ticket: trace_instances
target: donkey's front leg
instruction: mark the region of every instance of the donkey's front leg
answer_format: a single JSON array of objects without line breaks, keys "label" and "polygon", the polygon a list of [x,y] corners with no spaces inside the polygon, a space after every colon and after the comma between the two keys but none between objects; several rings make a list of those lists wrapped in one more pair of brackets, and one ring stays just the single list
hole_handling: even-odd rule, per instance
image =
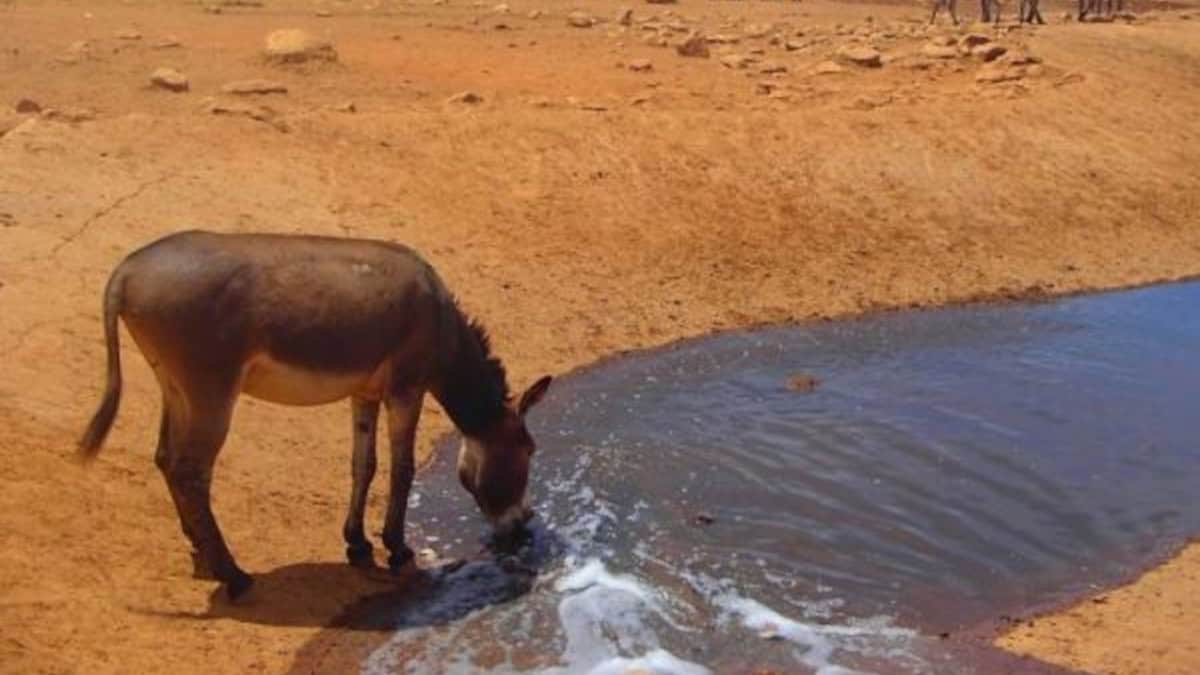
[{"label": "donkey's front leg", "polygon": [[352,489],[348,512],[343,531],[344,538],[347,545],[346,554],[350,564],[359,567],[372,567],[374,563],[372,554],[373,548],[364,532],[364,512],[370,485],[376,472],[376,432],[379,407],[379,402],[354,399],[352,405],[353,430]]},{"label": "donkey's front leg", "polygon": [[395,392],[387,399],[388,427],[391,449],[391,487],[383,537],[384,541],[390,552],[388,563],[392,574],[398,573],[413,559],[413,553],[405,541],[405,521],[407,504],[415,470],[414,446],[416,429],[419,421],[424,393],[423,389],[414,388]]}]

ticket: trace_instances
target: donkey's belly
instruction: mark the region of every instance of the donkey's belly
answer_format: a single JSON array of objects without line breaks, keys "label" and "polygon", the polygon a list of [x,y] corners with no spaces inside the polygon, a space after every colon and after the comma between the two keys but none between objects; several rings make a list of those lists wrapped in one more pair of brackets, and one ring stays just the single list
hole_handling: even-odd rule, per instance
[{"label": "donkey's belly", "polygon": [[267,355],[261,355],[252,359],[247,365],[242,388],[243,392],[259,399],[286,405],[316,405],[329,403],[353,396],[375,399],[380,398],[384,388],[380,370],[375,372],[359,372],[343,373],[318,371],[278,361]]}]

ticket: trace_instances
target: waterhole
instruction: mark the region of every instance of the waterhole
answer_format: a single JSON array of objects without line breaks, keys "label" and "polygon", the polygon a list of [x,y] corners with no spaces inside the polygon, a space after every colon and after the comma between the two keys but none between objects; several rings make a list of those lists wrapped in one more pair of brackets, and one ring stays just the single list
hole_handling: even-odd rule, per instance
[{"label": "waterhole", "polygon": [[600,673],[809,672],[945,673],[1022,671],[1034,668],[962,637],[1016,615],[1115,584],[1200,530],[1200,284],[1188,283],[1039,303],[892,313],[853,320],[717,335],[602,363],[559,381],[530,422],[538,442],[532,495],[538,513],[531,540],[513,556],[479,554],[483,527],[452,473],[454,448],[443,448],[437,464],[420,476],[410,517],[420,531],[413,544],[470,562],[433,572],[422,591],[394,605],[371,608],[395,632],[360,665],[365,673],[504,672]]}]

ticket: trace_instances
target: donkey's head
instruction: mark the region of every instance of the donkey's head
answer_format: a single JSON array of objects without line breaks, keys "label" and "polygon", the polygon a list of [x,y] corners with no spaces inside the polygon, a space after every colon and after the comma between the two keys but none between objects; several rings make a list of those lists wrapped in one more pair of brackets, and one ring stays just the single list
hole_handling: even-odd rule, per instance
[{"label": "donkey's head", "polygon": [[538,380],[521,395],[515,405],[506,402],[502,416],[475,436],[466,435],[458,457],[457,469],[461,484],[474,498],[481,511],[491,522],[498,534],[505,535],[522,525],[532,516],[527,494],[528,479],[535,443],[525,424],[525,415],[545,394],[552,380],[549,375]]}]

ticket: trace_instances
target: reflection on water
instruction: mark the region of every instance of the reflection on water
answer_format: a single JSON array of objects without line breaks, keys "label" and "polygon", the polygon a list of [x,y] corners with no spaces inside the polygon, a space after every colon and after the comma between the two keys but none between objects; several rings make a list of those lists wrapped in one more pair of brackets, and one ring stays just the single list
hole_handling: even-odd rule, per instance
[{"label": "reflection on water", "polygon": [[[450,451],[420,481],[412,517],[442,555],[473,557],[474,563],[436,575],[434,592],[395,611],[396,636],[364,664],[368,672],[747,672],[760,667],[785,672],[989,672],[980,662],[957,658],[939,636],[1114,582],[1171,542],[1200,532],[1200,447],[1195,419],[1200,412],[1200,284],[1184,284],[1040,304],[924,311],[712,337],[603,364],[560,382],[533,422],[540,445],[534,479],[539,514],[532,543],[501,563],[475,555],[481,529],[452,477]],[[787,379],[797,372],[815,374],[822,384],[809,394],[788,390]]]}]

